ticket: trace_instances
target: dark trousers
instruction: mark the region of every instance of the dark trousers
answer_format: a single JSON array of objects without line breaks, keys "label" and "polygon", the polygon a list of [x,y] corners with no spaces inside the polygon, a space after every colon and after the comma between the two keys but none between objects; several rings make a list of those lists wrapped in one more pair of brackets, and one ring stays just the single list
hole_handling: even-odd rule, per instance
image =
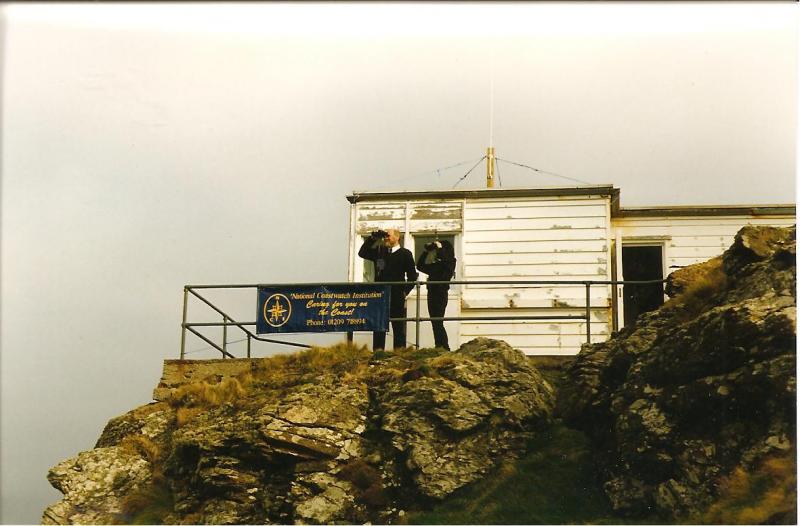
[{"label": "dark trousers", "polygon": [[[444,290],[430,286],[428,290],[427,302],[429,317],[443,317],[445,312],[448,301],[448,293],[446,289]],[[431,322],[434,336],[435,346],[449,350],[449,346],[447,333],[444,327],[444,322],[433,320]]]},{"label": "dark trousers", "polygon": [[[405,290],[401,287],[392,287],[390,297],[390,318],[403,318],[407,317],[407,312],[405,302]],[[391,322],[393,333],[393,348],[396,349],[406,346],[406,322],[394,321]],[[380,350],[385,349],[386,332],[373,332],[373,350]]]}]

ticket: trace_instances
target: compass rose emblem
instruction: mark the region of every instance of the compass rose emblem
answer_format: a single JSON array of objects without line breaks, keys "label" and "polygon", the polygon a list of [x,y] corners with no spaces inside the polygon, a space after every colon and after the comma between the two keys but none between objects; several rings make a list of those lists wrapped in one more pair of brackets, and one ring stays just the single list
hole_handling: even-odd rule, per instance
[{"label": "compass rose emblem", "polygon": [[288,298],[282,294],[276,293],[269,297],[264,304],[264,318],[269,325],[273,327],[279,327],[285,324],[289,319],[291,315],[291,304]]}]

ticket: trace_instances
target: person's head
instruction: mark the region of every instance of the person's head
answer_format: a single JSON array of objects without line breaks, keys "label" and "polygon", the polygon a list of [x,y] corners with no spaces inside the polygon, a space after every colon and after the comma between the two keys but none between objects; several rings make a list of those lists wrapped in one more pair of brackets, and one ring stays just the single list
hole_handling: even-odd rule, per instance
[{"label": "person's head", "polygon": [[447,258],[451,258],[454,257],[454,248],[449,240],[441,240],[442,249],[440,249],[440,253]]},{"label": "person's head", "polygon": [[400,234],[399,230],[390,227],[387,231],[388,235],[385,240],[386,246],[391,247],[396,246],[399,242],[400,238]]}]

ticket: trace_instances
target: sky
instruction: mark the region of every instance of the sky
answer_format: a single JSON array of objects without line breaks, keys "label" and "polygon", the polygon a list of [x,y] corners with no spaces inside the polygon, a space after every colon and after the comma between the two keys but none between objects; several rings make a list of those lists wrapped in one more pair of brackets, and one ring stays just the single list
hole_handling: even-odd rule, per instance
[{"label": "sky", "polygon": [[[0,181],[0,519],[4,523],[38,523],[44,508],[61,497],[45,479],[48,468],[93,446],[107,420],[150,401],[164,359],[178,358],[184,284],[346,281],[349,210],[345,195],[357,191],[481,188],[486,184],[483,164],[459,182],[493,142],[501,187],[572,186],[575,180],[621,188],[621,206],[794,203],[796,199],[798,10],[792,4],[299,4],[121,4],[4,5],[1,24],[2,170]],[[251,320],[254,292],[214,297],[235,315]],[[201,340],[188,339],[189,357],[217,357]],[[253,348],[260,357],[284,350],[283,346]],[[200,322],[208,314],[192,304],[189,316]],[[508,160],[543,170],[560,177],[509,164]]]}]

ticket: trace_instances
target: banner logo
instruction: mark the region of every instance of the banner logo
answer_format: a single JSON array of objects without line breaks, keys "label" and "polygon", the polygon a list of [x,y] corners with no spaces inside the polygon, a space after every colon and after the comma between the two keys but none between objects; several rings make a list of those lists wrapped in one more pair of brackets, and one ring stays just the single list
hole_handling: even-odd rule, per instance
[{"label": "banner logo", "polygon": [[264,318],[271,327],[280,327],[290,320],[291,314],[291,303],[285,295],[277,293],[269,297],[264,304]]}]

